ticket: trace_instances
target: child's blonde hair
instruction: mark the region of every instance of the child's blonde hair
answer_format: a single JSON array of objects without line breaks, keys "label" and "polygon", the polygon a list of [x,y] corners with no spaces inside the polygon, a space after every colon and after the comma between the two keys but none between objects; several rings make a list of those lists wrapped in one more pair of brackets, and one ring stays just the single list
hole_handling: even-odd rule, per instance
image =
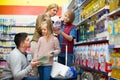
[{"label": "child's blonde hair", "polygon": [[49,19],[45,19],[45,20],[41,22],[41,26],[44,25],[46,25],[48,31],[47,34],[47,40],[49,38],[52,33],[53,35],[53,24],[51,20]]},{"label": "child's blonde hair", "polygon": [[74,12],[70,10],[69,10],[64,13],[68,14],[70,24],[71,23],[73,23],[75,16]]},{"label": "child's blonde hair", "polygon": [[47,12],[54,8],[60,9],[59,8],[59,6],[55,3],[51,3],[53,4],[50,4],[47,8],[45,12]]}]

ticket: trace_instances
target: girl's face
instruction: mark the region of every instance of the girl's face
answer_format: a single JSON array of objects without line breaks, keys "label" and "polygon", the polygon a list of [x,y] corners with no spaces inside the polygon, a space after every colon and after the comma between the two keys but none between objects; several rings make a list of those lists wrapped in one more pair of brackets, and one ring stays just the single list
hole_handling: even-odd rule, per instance
[{"label": "girl's face", "polygon": [[64,23],[68,23],[70,21],[69,16],[67,13],[65,13],[64,18]]},{"label": "girl's face", "polygon": [[52,17],[56,15],[58,11],[58,8],[52,8],[49,12],[50,16]]},{"label": "girl's face", "polygon": [[47,24],[43,24],[41,27],[43,37],[44,36],[46,36],[48,31],[47,28]]}]

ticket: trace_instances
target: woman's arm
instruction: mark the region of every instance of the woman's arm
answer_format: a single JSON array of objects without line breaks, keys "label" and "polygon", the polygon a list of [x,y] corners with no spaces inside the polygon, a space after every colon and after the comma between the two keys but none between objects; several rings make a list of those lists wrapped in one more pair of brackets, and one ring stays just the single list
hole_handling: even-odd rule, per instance
[{"label": "woman's arm", "polygon": [[54,49],[54,55],[57,56],[60,52],[60,47],[59,42],[57,37],[54,37],[55,44]]},{"label": "woman's arm", "polygon": [[33,59],[36,59],[37,60],[39,55],[39,53],[38,55],[40,47],[41,41],[40,37],[37,43],[36,48],[36,50],[35,48]]}]

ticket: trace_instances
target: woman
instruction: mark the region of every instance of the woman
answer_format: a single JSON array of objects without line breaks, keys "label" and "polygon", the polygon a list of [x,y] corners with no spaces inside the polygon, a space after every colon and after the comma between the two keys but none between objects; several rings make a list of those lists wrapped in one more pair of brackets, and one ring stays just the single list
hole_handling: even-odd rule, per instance
[{"label": "woman", "polygon": [[[35,29],[32,40],[31,45],[31,52],[32,56],[34,56],[34,52],[36,48],[37,43],[40,36],[41,37],[42,36],[41,29],[41,25],[40,27],[41,22],[47,19],[49,19],[57,14],[59,8],[57,4],[53,3],[54,4],[50,4],[47,8],[44,14],[42,14],[38,15],[37,19],[36,20],[36,25]],[[36,71],[37,71],[37,70],[36,69]]]}]

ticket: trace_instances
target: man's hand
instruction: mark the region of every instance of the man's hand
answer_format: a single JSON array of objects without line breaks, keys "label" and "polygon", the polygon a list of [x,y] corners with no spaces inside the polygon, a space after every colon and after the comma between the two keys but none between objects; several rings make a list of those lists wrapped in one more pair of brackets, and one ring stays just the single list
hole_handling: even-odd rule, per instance
[{"label": "man's hand", "polygon": [[37,60],[32,59],[30,64],[32,68],[33,68],[40,64],[42,62],[38,61],[35,61]]}]

